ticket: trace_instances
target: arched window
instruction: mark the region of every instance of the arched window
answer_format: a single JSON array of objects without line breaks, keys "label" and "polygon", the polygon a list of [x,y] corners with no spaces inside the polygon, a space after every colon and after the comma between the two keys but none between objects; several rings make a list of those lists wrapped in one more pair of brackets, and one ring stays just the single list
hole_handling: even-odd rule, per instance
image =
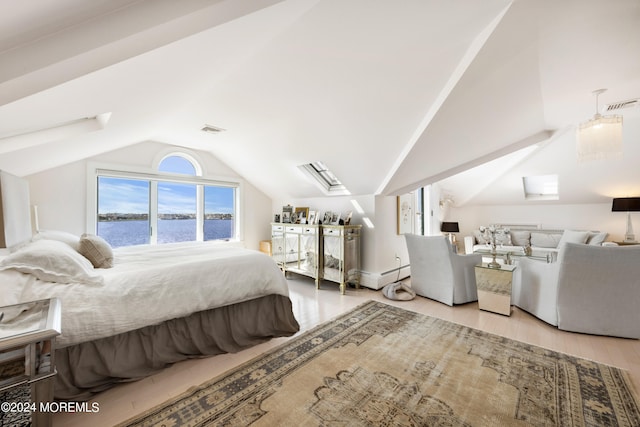
[{"label": "arched window", "polygon": [[196,176],[202,174],[197,172],[200,168],[197,162],[193,159],[188,159],[185,155],[173,154],[162,159],[158,167],[159,172],[165,172]]},{"label": "arched window", "polygon": [[185,153],[171,153],[160,160],[154,174],[96,169],[97,183],[97,210],[96,233],[107,240],[113,247],[149,243],[167,243],[187,241],[227,240],[237,238],[237,192],[240,185],[236,182],[226,182],[209,180],[202,178],[202,168],[196,159]]}]

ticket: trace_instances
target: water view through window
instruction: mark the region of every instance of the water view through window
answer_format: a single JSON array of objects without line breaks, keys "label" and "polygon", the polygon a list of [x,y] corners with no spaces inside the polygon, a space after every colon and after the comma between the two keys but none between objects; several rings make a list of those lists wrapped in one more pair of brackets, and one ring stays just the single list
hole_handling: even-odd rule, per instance
[{"label": "water view through window", "polygon": [[[157,222],[156,226],[157,243],[167,243],[189,241],[196,241],[197,235],[198,214],[203,216],[203,237],[205,241],[212,240],[229,239],[235,236],[235,188],[173,182],[168,180],[157,182]],[[151,242],[151,192],[154,187],[148,180],[98,176],[98,211],[97,234],[102,237],[114,247],[147,244]],[[165,171],[195,175],[194,165],[183,159],[175,160],[173,155]],[[204,202],[200,208],[197,202],[197,186],[203,186]]]}]

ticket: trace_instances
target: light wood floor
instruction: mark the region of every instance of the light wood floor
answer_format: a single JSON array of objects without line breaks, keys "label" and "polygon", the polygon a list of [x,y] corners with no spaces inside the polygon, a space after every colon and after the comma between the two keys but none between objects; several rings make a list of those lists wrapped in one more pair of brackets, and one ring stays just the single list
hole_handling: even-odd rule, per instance
[{"label": "light wood floor", "polygon": [[[316,290],[314,282],[309,278],[289,278],[293,308],[302,330],[307,330],[344,312],[370,299],[377,300],[429,315],[543,347],[626,369],[631,374],[636,390],[640,390],[640,340],[633,340],[593,336],[561,331],[514,307],[510,317],[479,310],[476,302],[452,307],[420,297],[408,302],[394,302],[384,298],[381,291],[348,289],[346,295],[340,295],[337,285],[330,283],[323,284],[321,290]],[[136,382],[121,385],[95,396],[93,401],[99,403],[99,413],[56,413],[53,418],[54,427],[90,426],[95,427],[110,426],[123,421],[224,372],[259,355],[270,348],[285,342],[289,338],[279,338],[233,355],[222,355],[178,363],[158,374]]]}]

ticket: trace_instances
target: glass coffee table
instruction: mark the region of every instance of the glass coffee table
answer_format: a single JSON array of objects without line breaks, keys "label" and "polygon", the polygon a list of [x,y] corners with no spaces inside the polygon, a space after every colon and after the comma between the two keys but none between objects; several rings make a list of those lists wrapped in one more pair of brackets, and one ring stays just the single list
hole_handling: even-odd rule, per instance
[{"label": "glass coffee table", "polygon": [[[521,250],[516,250],[505,247],[498,247],[496,250],[496,258],[503,260],[507,265],[510,258],[512,260],[520,258],[526,258],[544,261],[551,263],[557,261],[557,252],[545,251],[537,251],[535,250],[528,254]],[[492,256],[490,249],[481,248],[474,251],[477,254],[481,254],[484,258]]]}]

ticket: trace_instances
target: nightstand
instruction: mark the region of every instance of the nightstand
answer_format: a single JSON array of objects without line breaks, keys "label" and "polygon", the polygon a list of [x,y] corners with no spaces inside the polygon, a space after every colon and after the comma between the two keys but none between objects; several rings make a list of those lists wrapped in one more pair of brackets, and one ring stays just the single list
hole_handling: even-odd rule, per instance
[{"label": "nightstand", "polygon": [[[56,374],[54,355],[55,355],[55,337],[61,333],[61,304],[57,298],[0,307],[0,399],[2,406],[0,413],[0,424],[4,425],[51,426],[51,412],[46,410],[46,402],[53,401],[54,378]],[[48,366],[44,364],[40,365],[40,355],[43,350],[50,355],[50,362]]]}]

